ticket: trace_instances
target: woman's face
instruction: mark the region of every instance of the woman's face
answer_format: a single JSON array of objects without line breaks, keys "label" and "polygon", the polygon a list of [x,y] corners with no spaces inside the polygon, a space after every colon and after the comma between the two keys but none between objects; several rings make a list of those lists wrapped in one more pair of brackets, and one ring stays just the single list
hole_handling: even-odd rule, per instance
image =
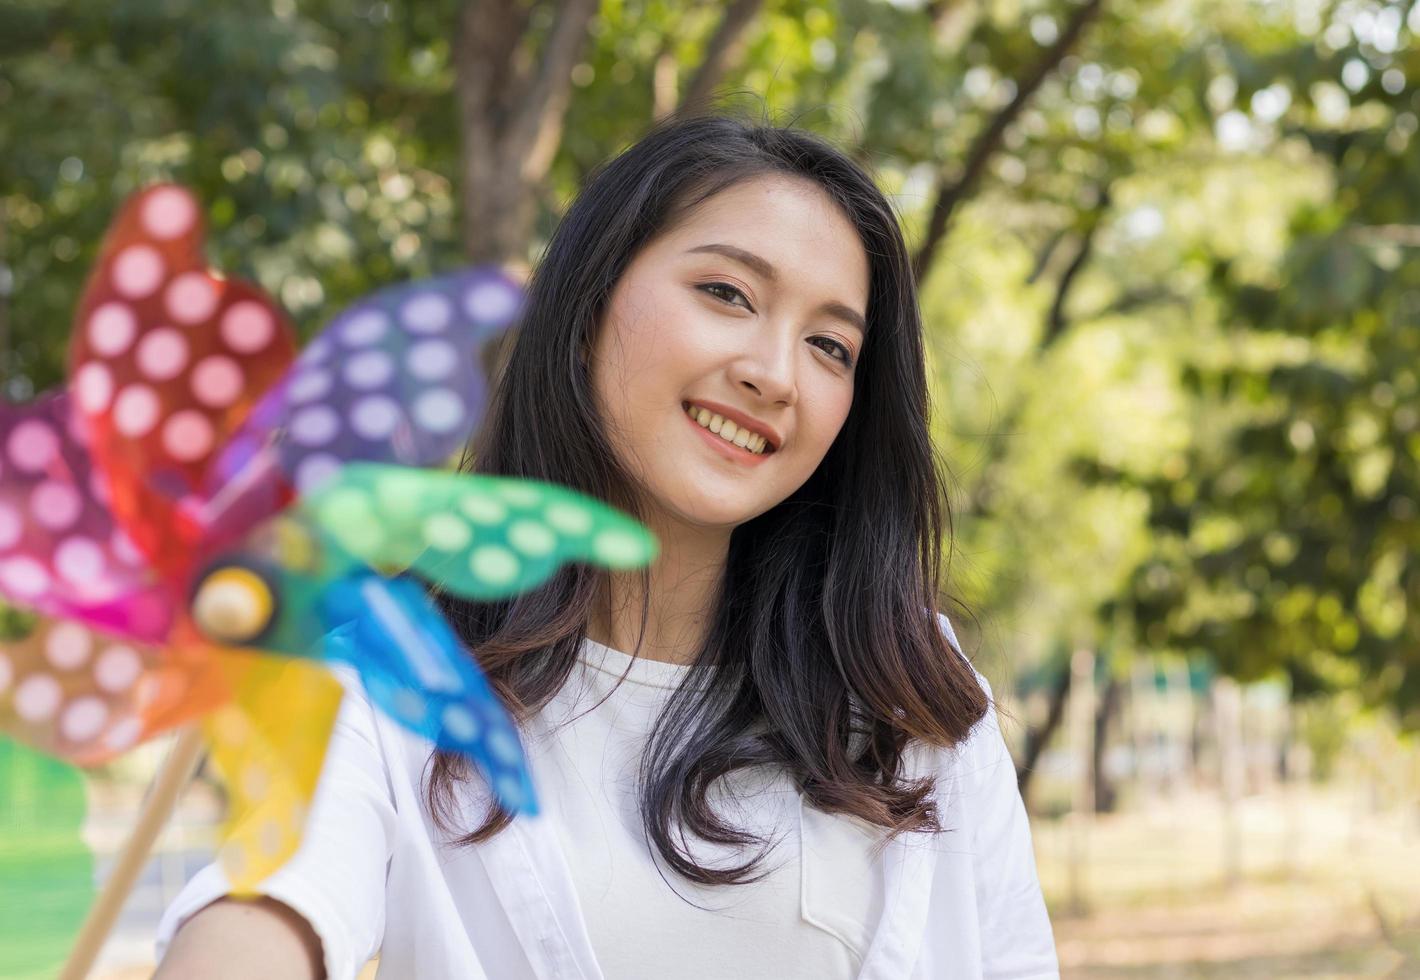
[{"label": "woman's face", "polygon": [[[591,365],[593,383],[610,439],[647,498],[648,521],[730,529],[774,507],[802,485],[817,468],[844,423],[853,399],[854,368],[863,346],[869,284],[868,258],[853,225],[823,191],[805,179],[776,176],[744,180],[708,199],[678,225],[649,243],[631,262],[612,292],[594,343]],[[770,436],[774,450],[756,456],[706,429],[686,412],[686,403],[737,418]],[[729,429],[712,419],[712,428]]]}]

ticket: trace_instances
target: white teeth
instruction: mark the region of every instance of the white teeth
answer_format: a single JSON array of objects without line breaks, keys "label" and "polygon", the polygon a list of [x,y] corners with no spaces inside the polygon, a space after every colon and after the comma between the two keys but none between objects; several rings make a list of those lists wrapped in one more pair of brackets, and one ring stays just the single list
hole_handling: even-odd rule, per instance
[{"label": "white teeth", "polygon": [[767,441],[765,437],[753,433],[718,415],[698,406],[690,406],[686,410],[689,415],[702,426],[717,434],[733,444],[756,454],[763,454],[767,448]]}]

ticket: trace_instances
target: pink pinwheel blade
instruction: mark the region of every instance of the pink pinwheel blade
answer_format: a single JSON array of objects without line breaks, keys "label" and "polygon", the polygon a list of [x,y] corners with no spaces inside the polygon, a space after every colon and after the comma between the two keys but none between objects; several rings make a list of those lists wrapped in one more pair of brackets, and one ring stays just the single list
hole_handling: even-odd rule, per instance
[{"label": "pink pinwheel blade", "polygon": [[149,570],[142,555],[114,521],[106,505],[110,489],[92,466],[79,419],[71,415],[69,397],[55,392],[22,406],[0,405],[0,594],[18,605],[55,617],[66,617],[135,638],[156,642],[166,635],[171,621],[171,597]]}]

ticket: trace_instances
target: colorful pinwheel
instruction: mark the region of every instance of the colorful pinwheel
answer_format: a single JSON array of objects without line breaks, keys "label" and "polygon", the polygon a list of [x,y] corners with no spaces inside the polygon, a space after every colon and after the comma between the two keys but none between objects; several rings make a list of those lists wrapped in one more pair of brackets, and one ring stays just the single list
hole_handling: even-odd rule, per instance
[{"label": "colorful pinwheel", "polygon": [[627,570],[654,558],[656,541],[642,525],[589,497],[536,481],[431,470],[464,445],[480,421],[487,396],[480,349],[514,321],[522,300],[518,287],[496,270],[478,269],[380,291],[344,311],[297,358],[286,319],[263,293],[205,267],[199,205],[184,188],[161,184],[128,201],[111,230],[78,308],[67,390],[0,410],[0,595],[38,614],[38,625],[21,640],[0,642],[0,732],[79,766],[98,764],[167,729],[199,718],[234,804],[222,856],[237,891],[249,891],[296,850],[342,690],[320,661],[344,661],[356,669],[375,703],[407,728],[475,761],[502,805],[517,813],[536,810],[517,730],[417,578],[472,599],[505,597],[536,586],[569,559]]}]

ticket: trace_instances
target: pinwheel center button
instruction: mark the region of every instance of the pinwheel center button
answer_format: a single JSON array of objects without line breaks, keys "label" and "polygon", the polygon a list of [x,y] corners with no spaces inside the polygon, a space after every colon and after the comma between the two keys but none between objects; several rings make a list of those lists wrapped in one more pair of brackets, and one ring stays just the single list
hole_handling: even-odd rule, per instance
[{"label": "pinwheel center button", "polygon": [[264,632],[273,619],[276,605],[274,592],[264,577],[254,569],[238,566],[224,566],[216,569],[204,577],[195,592],[191,606],[193,622],[209,637],[220,642],[244,644],[251,643]]}]

